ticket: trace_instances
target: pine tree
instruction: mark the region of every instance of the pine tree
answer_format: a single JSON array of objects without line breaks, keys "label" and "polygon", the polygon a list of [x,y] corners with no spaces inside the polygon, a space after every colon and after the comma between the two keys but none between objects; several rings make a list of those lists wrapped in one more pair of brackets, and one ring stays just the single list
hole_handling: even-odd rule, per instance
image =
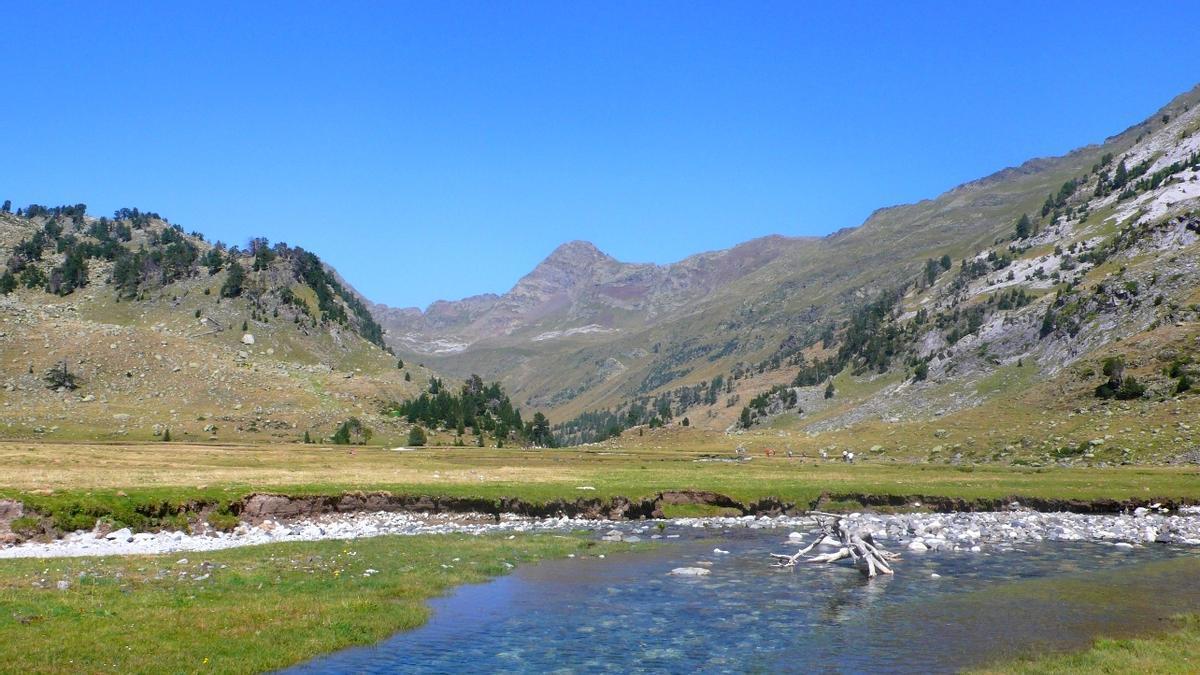
[{"label": "pine tree", "polygon": [[1015,228],[1016,234],[1016,238],[1020,240],[1027,238],[1033,234],[1033,225],[1027,214],[1023,214],[1016,224]]},{"label": "pine tree", "polygon": [[550,428],[549,422],[545,415],[540,412],[536,412],[531,425],[530,440],[535,446],[544,447],[554,447],[554,440]]},{"label": "pine tree", "polygon": [[[77,389],[79,384],[76,376],[68,370],[67,364],[64,359],[57,365],[48,370],[43,376],[43,380],[48,388],[54,390],[60,389],[73,390]],[[32,365],[29,370],[32,372]]]},{"label": "pine tree", "polygon": [[221,296],[229,298],[237,297],[241,295],[245,281],[245,271],[238,261],[233,260],[230,264],[227,276],[221,288]]},{"label": "pine tree", "polygon": [[164,442],[169,442],[172,440],[171,437],[170,429],[166,428],[163,432],[161,439]]},{"label": "pine tree", "polygon": [[830,379],[824,392],[824,399],[830,399],[834,398],[835,394],[835,388],[832,379]]},{"label": "pine tree", "polygon": [[1047,308],[1047,310],[1044,316],[1040,330],[1040,337],[1043,338],[1049,335],[1055,331],[1057,326],[1057,317],[1053,310],[1053,306]]},{"label": "pine tree", "polygon": [[0,294],[7,295],[16,289],[17,285],[16,279],[10,271],[6,271],[3,275],[0,275]]},{"label": "pine tree", "polygon": [[223,269],[225,262],[224,257],[218,249],[212,247],[204,258],[204,263],[210,275],[215,275]]}]

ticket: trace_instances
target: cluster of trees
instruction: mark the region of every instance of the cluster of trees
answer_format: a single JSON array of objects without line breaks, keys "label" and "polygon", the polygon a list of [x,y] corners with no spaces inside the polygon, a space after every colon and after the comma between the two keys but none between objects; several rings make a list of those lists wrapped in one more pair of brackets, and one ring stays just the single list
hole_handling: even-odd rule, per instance
[{"label": "cluster of trees", "polygon": [[[159,214],[132,208],[117,209],[111,218],[85,220],[86,204],[52,207],[33,204],[16,212],[19,216],[45,219],[40,228],[15,246],[0,280],[0,293],[9,293],[19,287],[38,288],[64,296],[89,284],[90,260],[99,259],[112,262],[111,280],[119,299],[138,298],[144,291],[207,272],[210,276],[226,271],[219,296],[233,299],[252,289],[247,268],[255,272],[266,271],[276,259],[285,258],[291,263],[295,278],[311,287],[316,296],[320,321],[346,325],[372,343],[388,350],[383,339],[383,330],[360,299],[341,284],[315,254],[280,243],[272,246],[266,238],[252,238],[246,251],[219,243],[201,253],[201,233],[186,234],[178,224],[152,229],[151,222],[167,223]],[[280,293],[283,304],[296,307],[302,314],[313,316],[307,305],[284,287]],[[47,271],[40,263],[51,249],[62,255],[62,263]],[[136,249],[130,247],[134,231],[143,231]],[[63,223],[69,218],[74,231],[66,232]]]},{"label": "cluster of trees", "polygon": [[[148,233],[146,240],[136,252],[129,250],[125,244],[132,240],[132,230],[144,227],[155,214],[144,214],[135,209],[120,209],[114,215],[124,220],[97,219],[84,228],[86,208],[83,204],[50,208],[34,204],[23,210],[25,217],[47,219],[30,238],[17,243],[8,261],[5,275],[0,278],[0,288],[9,293],[19,283],[29,288],[42,287],[48,292],[65,296],[89,284],[89,260],[99,259],[113,262],[113,282],[121,296],[133,298],[144,284],[164,284],[190,275],[199,250],[176,226]],[[62,263],[51,269],[48,275],[37,265],[50,247],[63,256]],[[65,232],[63,220],[69,218],[75,229],[74,233]]]},{"label": "cluster of trees", "polygon": [[[200,256],[198,247],[184,234],[179,226],[171,226],[160,232],[148,231],[144,241],[135,252],[119,246],[114,255],[111,281],[117,290],[119,297],[134,298],[144,289],[158,287],[191,277],[197,273],[196,266]],[[108,242],[115,241],[112,237],[115,230],[108,227],[96,228],[94,236],[103,237],[102,241]]]},{"label": "cluster of trees", "polygon": [[568,421],[555,425],[554,430],[556,436],[563,445],[578,445],[599,442],[620,436],[629,426],[627,419],[619,407],[617,411],[607,409],[588,411],[582,413]]},{"label": "cluster of trees", "polygon": [[[1188,168],[1200,170],[1200,153],[1193,153],[1185,160],[1180,160],[1160,169],[1131,185],[1120,195],[1121,200],[1131,197],[1138,193],[1156,189],[1168,178]],[[1138,167],[1147,167],[1142,171],[1143,175],[1148,169],[1149,160]]]},{"label": "cluster of trees", "polygon": [[598,442],[619,436],[628,429],[639,426],[660,427],[684,416],[686,411],[698,405],[715,405],[721,396],[733,392],[734,375],[726,376],[720,374],[709,380],[692,385],[685,385],[655,396],[641,396],[622,403],[617,408],[588,411],[552,427],[558,443],[565,445],[575,445]]},{"label": "cluster of trees", "polygon": [[854,366],[857,372],[872,370],[882,373],[886,371],[893,357],[901,348],[902,331],[891,319],[894,315],[902,295],[899,290],[888,290],[880,293],[878,297],[854,312],[847,323],[837,357],[840,364]]},{"label": "cluster of trees", "polygon": [[1042,217],[1046,217],[1065,206],[1068,200],[1077,190],[1079,186],[1079,180],[1074,178],[1068,180],[1062,185],[1057,193],[1049,195],[1043,205],[1041,212]]},{"label": "cluster of trees", "polygon": [[406,418],[409,422],[431,428],[454,429],[460,443],[470,428],[478,445],[482,445],[485,434],[493,437],[501,447],[506,441],[541,447],[557,447],[548,419],[539,411],[527,423],[498,382],[486,385],[478,375],[471,375],[455,393],[445,387],[440,379],[432,378],[427,392],[415,398],[388,406],[386,412]]},{"label": "cluster of trees", "polygon": [[360,445],[364,444],[372,438],[373,434],[372,430],[367,427],[356,417],[351,417],[343,422],[335,432],[331,439],[333,444],[344,445],[349,445],[353,444]]},{"label": "cluster of trees", "polygon": [[[355,328],[359,335],[368,341],[387,349],[383,337],[383,329],[375,320],[363,302],[357,296],[345,289],[329,271],[316,255],[299,247],[288,249],[284,244],[283,249],[291,259],[295,278],[309,286],[316,295],[321,320],[346,325],[350,322],[345,309],[349,308],[354,319]],[[256,252],[255,258],[257,266],[261,258]]]},{"label": "cluster of trees", "polygon": [[1122,356],[1114,356],[1106,359],[1103,363],[1103,373],[1107,380],[1095,389],[1095,397],[1103,399],[1129,400],[1140,398],[1145,392],[1146,388],[1133,375],[1125,375],[1125,363]]},{"label": "cluster of trees", "polygon": [[940,274],[952,268],[952,260],[948,254],[938,259],[931,258],[926,261],[924,271],[926,286],[932,286]]},{"label": "cluster of trees", "polygon": [[992,295],[988,298],[988,303],[995,306],[997,309],[1002,311],[1022,308],[1032,302],[1033,296],[1028,293],[1023,286],[1008,289]]},{"label": "cluster of trees", "polygon": [[964,258],[960,264],[960,269],[950,286],[950,293],[957,293],[967,288],[971,282],[992,272],[1004,269],[1011,265],[1014,259],[1010,251],[998,252],[994,250],[988,250],[987,254],[981,257],[977,256],[969,259]]},{"label": "cluster of trees", "polygon": [[802,412],[798,405],[798,394],[794,388],[783,385],[776,385],[769,390],[761,393],[752,398],[747,406],[743,407],[739,417],[739,427],[749,429],[756,420],[766,415],[776,402],[782,410],[796,409],[797,412]]},{"label": "cluster of trees", "polygon": [[[57,220],[57,216],[53,216],[28,239],[16,244],[7,262],[5,273],[0,278],[0,288],[5,294],[13,291],[19,283],[28,288],[42,287],[48,292],[60,295],[66,295],[88,284],[89,280],[88,258],[102,256],[112,251],[103,247],[83,242],[72,235],[64,235],[62,226]],[[38,264],[50,248],[64,255],[63,262],[51,270],[48,276]]]},{"label": "cluster of trees", "polygon": [[[49,207],[37,204],[31,204],[23,209],[18,208],[16,215],[28,218],[45,217],[56,219],[60,217],[67,218],[79,223],[85,215],[87,208],[85,204],[80,204]],[[8,207],[3,211],[7,213],[11,208],[11,202],[6,200],[4,204]]]},{"label": "cluster of trees", "polygon": [[167,222],[167,219],[155,212],[141,211],[135,207],[130,208],[121,208],[114,211],[113,219],[116,221],[128,221],[133,227],[141,229],[148,225],[152,221],[158,221]]}]

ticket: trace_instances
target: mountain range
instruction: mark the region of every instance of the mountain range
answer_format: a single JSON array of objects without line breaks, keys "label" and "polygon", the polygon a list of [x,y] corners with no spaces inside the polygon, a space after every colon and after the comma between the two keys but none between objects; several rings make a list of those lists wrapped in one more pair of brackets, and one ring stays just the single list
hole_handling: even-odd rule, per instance
[{"label": "mountain range", "polygon": [[[917,203],[878,209],[862,225],[819,237],[767,236],[665,265],[620,262],[586,241],[565,242],[507,291],[401,310],[370,302],[312,252],[255,238],[242,248],[209,241],[153,213],[129,209],[98,218],[79,205],[0,210],[0,249],[3,253],[0,348],[5,404],[0,411],[0,431],[11,436],[153,438],[167,430],[196,439],[329,439],[341,423],[353,416],[386,438],[400,438],[408,425],[389,413],[395,403],[473,375],[503,384],[516,406],[548,414],[562,443],[601,442],[632,427],[676,426],[727,434],[762,433],[815,437],[831,433],[902,434],[934,424],[986,427],[1006,411],[1024,411],[1006,438],[985,444],[993,454],[1038,437],[1058,451],[1091,432],[1070,420],[1099,400],[1137,401],[1144,420],[1193,410],[1188,390],[1199,319],[1200,99],[1199,87],[1181,95],[1138,125],[1064,156],[1031,160]],[[1057,409],[1052,438],[1028,412],[1041,406]],[[71,386],[46,386],[56,367],[78,376]]]},{"label": "mountain range", "polygon": [[[504,382],[522,404],[545,410],[558,422],[597,410],[627,410],[638,401],[659,403],[667,396],[678,417],[681,389],[708,387],[716,376],[739,383],[689,421],[716,429],[728,429],[745,405],[726,405],[731,395],[741,394],[742,402],[790,378],[774,374],[781,356],[820,356],[824,333],[842,334],[855,313],[887,291],[902,294],[887,322],[895,328],[918,307],[966,310],[1004,287],[1025,289],[1036,301],[1019,311],[1041,320],[1058,284],[1031,278],[1022,283],[982,284],[973,279],[965,288],[924,287],[922,280],[928,260],[947,257],[959,273],[966,261],[999,254],[1018,270],[1063,246],[1091,246],[1120,227],[1168,219],[1194,210],[1193,171],[1187,157],[1196,151],[1197,89],[1180,96],[1142,122],[1101,142],[1058,157],[1036,159],[954,188],[932,200],[877,210],[860,226],[819,238],[767,237],[666,265],[621,263],[584,241],[564,243],[508,292],[433,303],[424,311],[373,305],[371,310],[386,331],[389,346],[453,378],[475,373]],[[1135,194],[1106,194],[1096,185],[1102,172],[1110,178],[1119,165],[1151,175],[1179,161],[1177,170]],[[898,346],[894,366],[910,369],[930,351],[915,343]],[[1016,242],[1014,227],[1023,214],[1037,221],[1039,238]],[[919,340],[945,345],[945,330],[939,335],[921,334]],[[1163,206],[1164,195],[1185,185],[1180,197]],[[1033,360],[1046,341],[1025,344]],[[1133,219],[1129,208],[1143,204],[1154,205]],[[757,383],[743,383],[742,373],[761,374]],[[1146,241],[1145,255],[1167,255]],[[1047,375],[1062,365],[1046,364]]]}]

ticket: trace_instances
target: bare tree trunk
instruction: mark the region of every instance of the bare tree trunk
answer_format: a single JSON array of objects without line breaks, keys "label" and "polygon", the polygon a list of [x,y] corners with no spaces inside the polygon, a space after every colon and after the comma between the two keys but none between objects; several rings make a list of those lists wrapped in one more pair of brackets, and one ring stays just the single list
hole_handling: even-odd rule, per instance
[{"label": "bare tree trunk", "polygon": [[[793,567],[800,561],[815,563],[830,563],[847,558],[869,579],[881,574],[890,575],[894,573],[890,563],[899,559],[899,555],[882,549],[876,545],[869,535],[863,536],[849,529],[849,521],[836,515],[820,512],[810,512],[817,520],[823,532],[819,538],[793,555],[771,554],[776,561],[775,567]],[[806,556],[825,536],[837,541],[842,545],[839,549],[833,552],[810,556]]]}]

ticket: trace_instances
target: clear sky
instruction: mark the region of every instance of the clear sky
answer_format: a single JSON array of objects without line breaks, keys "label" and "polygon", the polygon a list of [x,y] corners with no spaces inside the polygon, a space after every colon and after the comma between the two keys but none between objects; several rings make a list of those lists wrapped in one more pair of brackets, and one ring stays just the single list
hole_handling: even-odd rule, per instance
[{"label": "clear sky", "polygon": [[856,3],[834,10],[812,3],[676,2],[6,2],[0,51],[0,199],[49,204],[85,202],[94,215],[133,205],[232,244],[259,235],[309,248],[330,262],[370,298],[396,306],[425,305],[435,299],[504,291],[562,241],[585,238],[621,260],[666,262],[767,234],[823,234],[860,223],[876,207],[921,199],[1034,156],[1057,154],[1121,131],[1200,80],[1196,41],[1200,2]]}]

